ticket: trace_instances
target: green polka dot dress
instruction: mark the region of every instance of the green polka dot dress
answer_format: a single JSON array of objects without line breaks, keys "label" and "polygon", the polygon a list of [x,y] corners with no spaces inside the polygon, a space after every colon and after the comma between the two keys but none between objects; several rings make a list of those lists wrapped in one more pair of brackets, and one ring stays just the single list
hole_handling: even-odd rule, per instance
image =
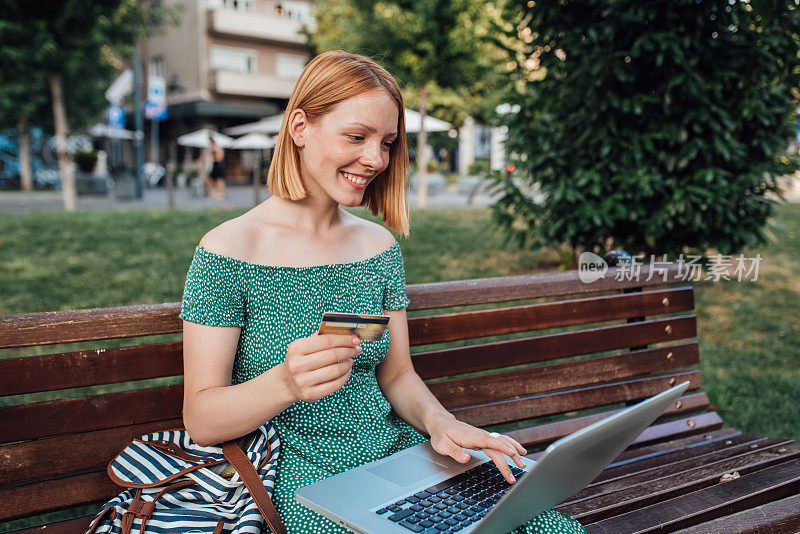
[{"label": "green polka dot dress", "polygon": [[[283,361],[290,341],[315,334],[325,311],[372,314],[405,308],[409,303],[405,291],[405,278],[400,246],[396,244],[369,259],[349,263],[299,267],[270,266],[250,263],[216,254],[197,246],[187,277],[180,316],[185,321],[214,326],[235,326],[241,328],[232,374],[232,384],[238,384],[254,378]],[[298,401],[274,418],[273,423],[281,439],[282,450],[278,465],[273,501],[289,534],[345,533],[343,528],[297,503],[293,496],[297,488],[391,454],[428,439],[402,420],[390,414],[391,407],[378,386],[374,369],[387,354],[390,338],[388,330],[380,341],[362,340],[363,351],[355,357],[351,376],[341,389],[315,402]],[[516,531],[520,533],[584,533],[577,521],[551,510],[541,514]]]}]

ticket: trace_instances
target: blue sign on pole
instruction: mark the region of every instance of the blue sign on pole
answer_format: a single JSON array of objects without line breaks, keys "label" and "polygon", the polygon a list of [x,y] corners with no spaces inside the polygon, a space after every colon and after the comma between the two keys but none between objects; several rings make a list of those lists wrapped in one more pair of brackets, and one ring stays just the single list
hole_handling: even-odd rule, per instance
[{"label": "blue sign on pole", "polygon": [[124,108],[119,105],[109,105],[107,109],[107,121],[110,127],[115,128],[123,129],[125,125],[125,115]]},{"label": "blue sign on pole", "polygon": [[145,117],[151,120],[163,121],[167,119],[167,105],[164,103],[158,104],[148,100],[145,103]]}]

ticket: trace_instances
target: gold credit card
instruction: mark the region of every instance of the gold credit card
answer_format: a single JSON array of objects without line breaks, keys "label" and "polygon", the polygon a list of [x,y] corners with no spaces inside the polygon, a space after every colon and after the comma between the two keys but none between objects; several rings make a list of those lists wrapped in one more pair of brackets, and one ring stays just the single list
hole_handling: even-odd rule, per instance
[{"label": "gold credit card", "polygon": [[386,315],[367,315],[331,312],[326,312],[323,315],[318,334],[333,334],[354,335],[358,336],[361,340],[377,341],[381,340],[387,327],[390,317]]}]

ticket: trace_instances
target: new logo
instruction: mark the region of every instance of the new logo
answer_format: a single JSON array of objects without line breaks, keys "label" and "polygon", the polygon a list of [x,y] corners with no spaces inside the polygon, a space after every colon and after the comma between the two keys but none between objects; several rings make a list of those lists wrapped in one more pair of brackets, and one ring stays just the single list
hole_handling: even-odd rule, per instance
[{"label": "new logo", "polygon": [[591,283],[603,277],[608,270],[608,264],[604,259],[596,254],[587,251],[582,253],[579,258],[578,267],[578,272],[580,280],[584,283]]}]

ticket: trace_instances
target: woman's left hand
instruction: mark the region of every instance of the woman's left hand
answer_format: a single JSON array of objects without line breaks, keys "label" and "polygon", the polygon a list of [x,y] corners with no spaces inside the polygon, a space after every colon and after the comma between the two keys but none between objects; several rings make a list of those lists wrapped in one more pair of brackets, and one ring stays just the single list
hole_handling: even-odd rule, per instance
[{"label": "woman's left hand", "polygon": [[457,420],[449,414],[438,418],[428,426],[428,431],[431,437],[431,446],[439,453],[453,458],[460,463],[466,463],[471,457],[465,449],[481,450],[494,461],[506,480],[512,485],[516,480],[511,471],[503,455],[509,456],[519,468],[524,468],[525,464],[519,456],[527,453],[523,446],[511,437],[504,435],[493,435],[488,432]]}]

